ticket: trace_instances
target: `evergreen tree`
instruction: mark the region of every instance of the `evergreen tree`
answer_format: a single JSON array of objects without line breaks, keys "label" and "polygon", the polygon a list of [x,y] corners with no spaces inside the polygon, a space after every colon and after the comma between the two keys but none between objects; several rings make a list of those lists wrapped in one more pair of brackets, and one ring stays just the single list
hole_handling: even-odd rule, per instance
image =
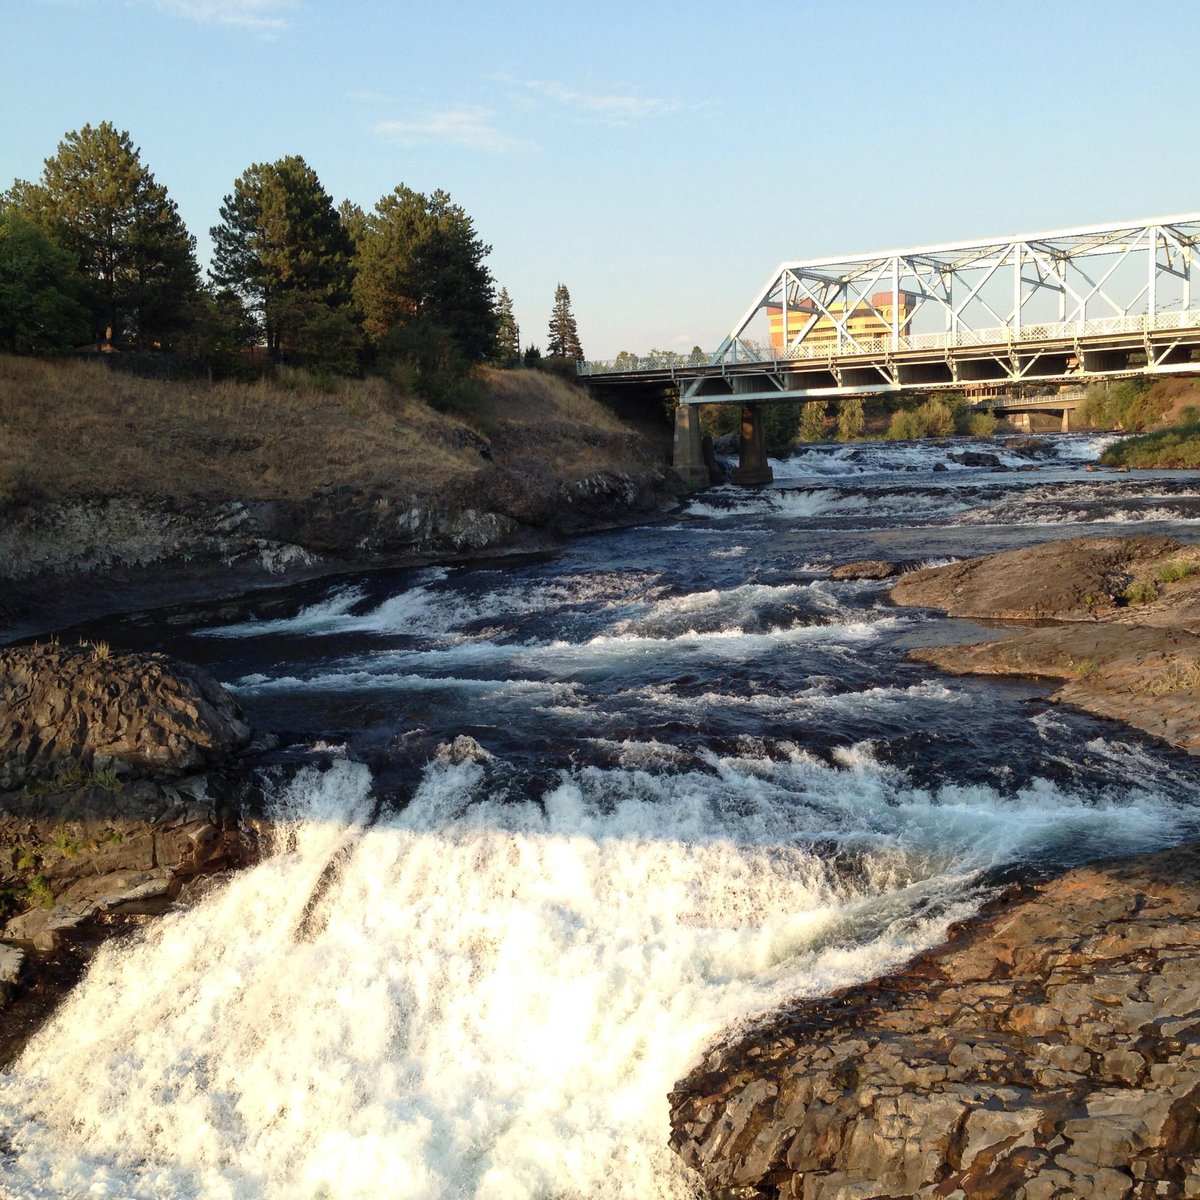
[{"label": "evergreen tree", "polygon": [[16,210],[0,207],[0,351],[19,354],[51,354],[65,352],[86,338],[88,330],[87,314],[77,300],[81,285],[72,256],[56,245],[43,231],[21,216]]},{"label": "evergreen tree", "polygon": [[549,325],[547,352],[552,357],[563,357],[573,360],[581,360],[584,356],[580,342],[575,319],[571,310],[571,299],[567,287],[560,282],[556,288],[552,313]]},{"label": "evergreen tree", "polygon": [[506,289],[501,288],[497,299],[496,310],[497,324],[496,357],[498,362],[508,366],[516,365],[520,360],[520,342],[519,327],[515,317],[512,301]]},{"label": "evergreen tree", "polygon": [[802,406],[800,419],[799,432],[800,439],[804,441],[821,441],[824,435],[826,413],[824,404],[819,401],[809,401]]},{"label": "evergreen tree", "polygon": [[493,278],[484,261],[492,249],[478,238],[472,219],[442,190],[427,196],[400,184],[364,216],[357,242],[354,295],[363,315],[363,325],[368,337],[376,344],[406,326],[417,325],[447,334],[467,363],[483,362],[495,353],[498,323]]},{"label": "evergreen tree", "polygon": [[17,181],[9,195],[10,201],[74,257],[84,282],[81,298],[88,311],[95,341],[131,338],[143,346],[167,343],[184,327],[197,293],[199,278],[194,239],[187,232],[175,204],[143,163],[127,132],[118,132],[110,122],[66,134],[54,157],[46,159],[41,180],[35,184]]},{"label": "evergreen tree", "polygon": [[221,223],[210,230],[215,245],[211,274],[215,286],[237,292],[258,323],[271,356],[278,360],[286,343],[301,356],[316,349],[301,343],[306,329],[309,336],[326,323],[318,308],[340,309],[339,338],[351,318],[348,312],[352,277],[352,238],[313,169],[299,156],[289,156],[268,164],[253,164],[235,182],[233,192],[225,197],[220,209]]},{"label": "evergreen tree", "polygon": [[837,420],[838,439],[842,441],[851,441],[860,437],[865,426],[864,408],[862,398],[853,397],[842,401],[839,406]]}]

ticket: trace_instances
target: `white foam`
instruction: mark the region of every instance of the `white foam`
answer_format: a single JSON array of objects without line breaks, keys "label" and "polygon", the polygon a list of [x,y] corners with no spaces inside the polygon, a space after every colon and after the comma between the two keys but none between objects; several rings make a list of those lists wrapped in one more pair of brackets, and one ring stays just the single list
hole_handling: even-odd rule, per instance
[{"label": "white foam", "polygon": [[[536,802],[493,799],[480,763],[434,761],[407,810],[367,829],[368,775],[362,766],[340,760],[323,775],[305,771],[278,801],[281,851],[189,910],[165,916],[134,943],[105,945],[84,981],[0,1084],[0,1124],[10,1132],[5,1195],[122,1197],[128,1200],[289,1200],[293,1197],[512,1200],[685,1200],[692,1188],[667,1145],[667,1092],[716,1032],[789,996],[813,994],[887,970],[940,936],[971,904],[952,899],[972,870],[1054,839],[1102,838],[1108,845],[1153,843],[1179,826],[1179,815],[1150,796],[1088,800],[1040,783],[1008,798],[987,787],[916,790],[862,745],[845,750],[832,768],[797,750],[785,761],[713,757],[711,773],[574,770]],[[860,853],[858,870],[839,877],[807,847],[829,837]]]},{"label": "white foam", "polygon": [[644,572],[604,572],[564,575],[555,580],[501,587],[471,598],[459,589],[435,586],[444,581],[445,570],[438,576],[422,575],[430,580],[389,597],[366,612],[354,612],[367,597],[362,587],[340,589],[322,602],[305,608],[291,618],[242,622],[198,631],[197,636],[239,638],[281,633],[306,635],[365,634],[435,637],[448,635],[472,623],[581,608],[618,606],[630,601],[654,596],[658,589],[654,576]]}]

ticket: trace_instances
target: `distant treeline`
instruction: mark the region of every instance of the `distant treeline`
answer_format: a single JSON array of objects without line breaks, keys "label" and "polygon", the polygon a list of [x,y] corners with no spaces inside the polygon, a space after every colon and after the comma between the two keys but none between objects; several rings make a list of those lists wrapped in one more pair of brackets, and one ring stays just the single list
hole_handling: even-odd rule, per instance
[{"label": "distant treeline", "polygon": [[[491,248],[480,239],[471,217],[441,189],[426,195],[399,184],[368,212],[348,200],[338,206],[300,155],[251,165],[234,182],[211,231],[215,254],[206,278],[202,276],[191,237],[166,189],[156,181],[127,134],[106,122],[67,134],[35,183],[18,179],[0,198],[0,351],[28,355],[61,354],[87,346],[124,352],[132,360],[160,357],[188,372],[236,376],[263,364],[286,363],[346,376],[376,365],[396,372],[430,397],[479,362],[514,365],[522,361],[520,337],[511,299],[484,264]],[[582,356],[566,287],[556,289],[546,354],[569,361]],[[531,347],[526,356],[536,363],[542,355]]]}]

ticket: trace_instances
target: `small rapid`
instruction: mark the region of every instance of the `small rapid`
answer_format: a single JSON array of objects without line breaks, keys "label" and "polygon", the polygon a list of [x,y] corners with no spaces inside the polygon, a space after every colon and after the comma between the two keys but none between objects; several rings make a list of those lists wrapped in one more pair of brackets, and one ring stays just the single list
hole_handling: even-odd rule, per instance
[{"label": "small rapid", "polygon": [[[1002,875],[1174,843],[1200,833],[1200,764],[1113,723],[1049,705],[1039,682],[946,678],[907,659],[911,647],[986,636],[981,627],[889,605],[885,583],[832,580],[830,564],[860,556],[942,561],[1107,524],[1105,512],[1193,539],[1191,484],[1176,476],[1120,478],[1088,471],[1098,440],[1051,438],[1040,462],[962,445],[806,449],[762,492],[712,489],[671,522],[583,539],[559,556],[509,565],[386,572],[304,585],[281,596],[125,618],[96,630],[118,646],[159,645],[206,665],[235,690],[255,726],[277,732],[291,775],[265,784],[273,854],[99,953],[84,980],[0,1081],[0,1195],[16,1200],[88,1196],[148,1200],[289,1200],[293,1197],[516,1200],[691,1200],[693,1186],[667,1146],[667,1094],[710,1042],[797,997],[820,995],[896,967],[976,909]],[[1056,510],[1077,518],[1042,527],[1033,515]]]}]

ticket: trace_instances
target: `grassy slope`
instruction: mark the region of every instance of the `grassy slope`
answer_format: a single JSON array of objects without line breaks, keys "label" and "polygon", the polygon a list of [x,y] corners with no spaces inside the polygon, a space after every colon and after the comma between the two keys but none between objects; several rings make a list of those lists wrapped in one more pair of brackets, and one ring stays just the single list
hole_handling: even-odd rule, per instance
[{"label": "grassy slope", "polygon": [[482,375],[484,398],[470,422],[432,409],[381,379],[338,381],[332,391],[321,391],[306,376],[286,372],[275,382],[206,384],[142,380],[90,362],[52,362],[0,356],[0,504],[123,495],[180,500],[303,498],[332,485],[348,485],[379,496],[397,498],[430,492],[452,479],[472,475],[485,463],[479,449],[485,445],[499,463],[518,446],[522,459],[540,459],[557,475],[571,478],[602,466],[622,466],[614,457],[645,461],[648,452],[622,423],[584,392],[543,373],[486,371]]},{"label": "grassy slope", "polygon": [[1147,399],[1162,408],[1162,415],[1148,433],[1123,440],[1107,450],[1100,461],[1107,465],[1137,467],[1200,468],[1200,423],[1195,418],[1195,410],[1200,404],[1200,380],[1185,377],[1157,379],[1146,394]]}]

